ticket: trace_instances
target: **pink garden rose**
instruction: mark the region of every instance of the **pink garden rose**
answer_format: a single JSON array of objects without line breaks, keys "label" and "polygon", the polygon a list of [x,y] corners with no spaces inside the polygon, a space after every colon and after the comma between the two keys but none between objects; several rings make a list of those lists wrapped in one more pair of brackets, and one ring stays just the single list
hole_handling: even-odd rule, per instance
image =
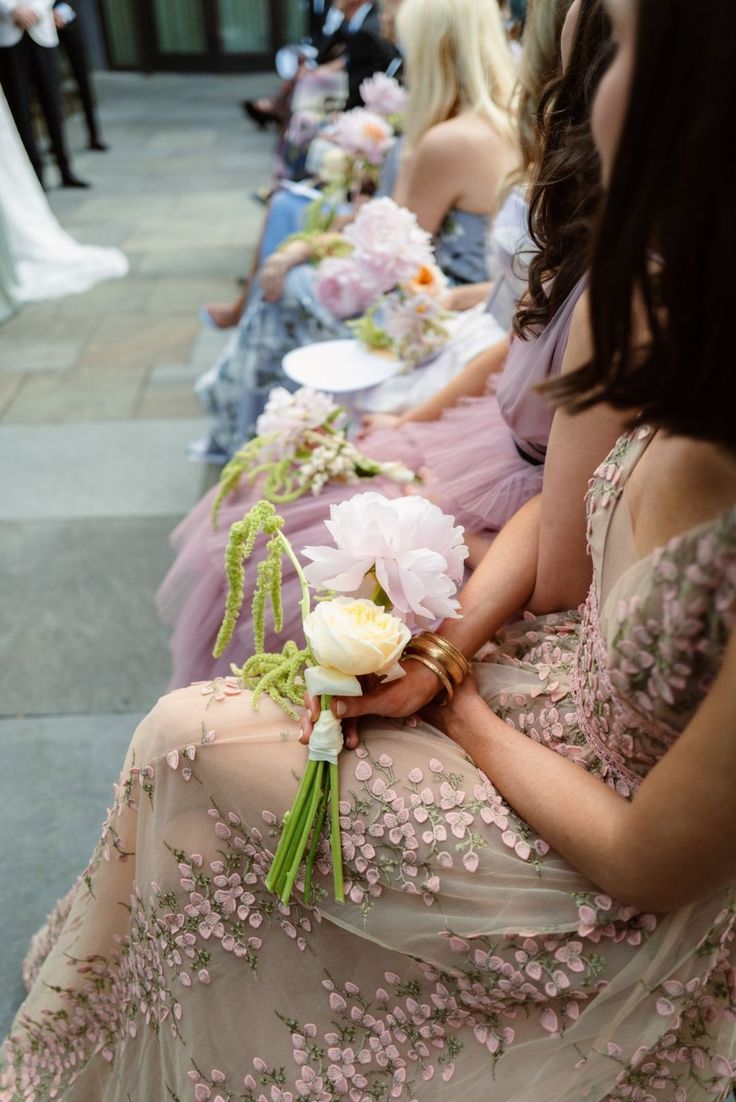
[{"label": "pink garden rose", "polygon": [[396,79],[382,72],[378,72],[371,77],[363,81],[360,87],[360,94],[364,104],[368,110],[386,118],[402,113],[406,109],[407,94],[405,90]]},{"label": "pink garden rose", "polygon": [[379,292],[351,255],[347,257],[328,257],[319,266],[315,281],[315,293],[319,302],[337,317],[342,319],[355,317],[365,312],[377,296]]},{"label": "pink garden rose", "polygon": [[435,268],[431,236],[419,226],[415,215],[389,198],[383,197],[367,202],[360,210],[353,223],[345,227],[344,236],[354,249],[353,259],[381,293],[388,292],[401,283],[411,280],[422,267]]},{"label": "pink garden rose", "polygon": [[392,127],[379,115],[362,108],[356,108],[340,115],[335,123],[333,139],[339,147],[352,156],[360,158],[375,166],[381,165],[395,141]]},{"label": "pink garden rose", "polygon": [[440,618],[457,617],[459,605],[454,598],[468,552],[464,542],[464,530],[432,503],[416,495],[390,500],[375,492],[367,492],[332,506],[326,526],[334,540],[335,547],[306,547],[302,554],[311,561],[304,572],[313,586],[366,596],[375,584],[371,576],[366,586],[366,575],[373,575],[392,603],[394,614],[411,626],[419,622],[433,622]]}]

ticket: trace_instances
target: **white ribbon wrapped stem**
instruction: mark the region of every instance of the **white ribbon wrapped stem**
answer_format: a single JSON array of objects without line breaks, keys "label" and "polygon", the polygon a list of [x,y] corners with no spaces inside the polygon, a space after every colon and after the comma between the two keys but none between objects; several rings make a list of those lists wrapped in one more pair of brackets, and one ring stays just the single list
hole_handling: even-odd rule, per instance
[{"label": "white ribbon wrapped stem", "polygon": [[337,763],[338,756],[343,748],[343,738],[341,721],[334,716],[330,709],[323,709],[311,734],[309,744],[308,758],[315,761],[323,761],[333,764]]},{"label": "white ribbon wrapped stem", "polygon": [[[338,756],[343,748],[343,739],[341,721],[335,717],[330,709],[323,709],[310,736],[308,757],[312,760],[336,764]],[[316,698],[326,695],[347,696],[362,696],[362,688],[357,678],[333,668],[323,666],[307,667],[304,675],[307,689],[311,697]]]}]

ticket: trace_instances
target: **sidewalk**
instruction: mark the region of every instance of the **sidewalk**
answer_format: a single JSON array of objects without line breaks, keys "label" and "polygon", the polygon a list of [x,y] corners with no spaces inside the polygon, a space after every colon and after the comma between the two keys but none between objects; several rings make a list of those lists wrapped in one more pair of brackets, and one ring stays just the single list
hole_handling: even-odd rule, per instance
[{"label": "sidewalk", "polygon": [[0,791],[0,834],[6,841],[0,865],[4,934],[0,956],[0,1036],[4,1033],[21,996],[20,961],[32,933],[86,862],[110,798],[110,789],[136,721],[166,689],[169,667],[166,631],[157,623],[152,597],[169,564],[168,534],[205,489],[206,469],[187,462],[184,446],[205,431],[192,391],[193,378],[212,363],[226,336],[202,329],[196,317],[201,302],[234,299],[237,277],[246,272],[263,213],[247,194],[268,180],[273,142],[245,121],[237,103],[267,85],[264,76],[99,74],[96,81],[108,154],[86,153],[80,118],[71,119],[69,134],[76,172],[96,185],[90,191],[49,191],[49,201],[64,227],[82,242],[121,246],[131,260],[131,275],[78,296],[30,306],[0,328],[0,576],[3,580],[0,643],[0,743],[4,755]]}]

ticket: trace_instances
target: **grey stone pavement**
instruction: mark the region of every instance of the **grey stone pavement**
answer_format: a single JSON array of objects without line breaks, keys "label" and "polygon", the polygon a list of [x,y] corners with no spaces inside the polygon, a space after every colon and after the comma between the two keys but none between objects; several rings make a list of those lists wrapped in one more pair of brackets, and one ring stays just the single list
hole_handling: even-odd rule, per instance
[{"label": "grey stone pavement", "polygon": [[226,337],[202,328],[196,316],[203,301],[227,301],[238,293],[234,278],[246,272],[263,213],[248,193],[268,180],[273,140],[255,132],[244,119],[237,102],[268,84],[264,76],[106,74],[96,76],[103,130],[112,150],[105,155],[85,152],[80,118],[69,119],[69,137],[77,173],[95,183],[90,191],[50,190],[48,199],[61,222],[79,241],[123,247],[132,264],[128,278],[99,285],[85,294],[29,306],[0,328],[0,916],[0,1036],[4,1035],[22,995],[20,964],[30,937],[87,861],[110,799],[111,788],[135,724],[165,690],[169,674],[167,636],[156,617],[152,597],[171,560],[167,535],[207,487],[213,472],[186,461],[184,446],[205,430],[191,387],[196,375],[211,364]]}]

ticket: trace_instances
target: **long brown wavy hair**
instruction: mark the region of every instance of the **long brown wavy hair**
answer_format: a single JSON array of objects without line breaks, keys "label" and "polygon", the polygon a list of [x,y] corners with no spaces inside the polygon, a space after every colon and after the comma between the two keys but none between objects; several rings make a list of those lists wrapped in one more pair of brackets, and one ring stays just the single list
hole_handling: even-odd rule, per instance
[{"label": "long brown wavy hair", "polygon": [[565,70],[549,84],[542,97],[539,114],[542,133],[542,151],[537,172],[530,189],[529,230],[537,250],[528,267],[528,292],[521,301],[513,323],[514,331],[523,338],[542,329],[548,324],[588,267],[591,226],[602,197],[599,161],[590,130],[590,107],[600,78],[606,67],[611,48],[610,24],[601,0],[582,0],[569,59]]},{"label": "long brown wavy hair", "polygon": [[[732,136],[736,111],[736,4],[731,0],[711,0],[705,19],[693,14],[692,0],[648,0],[637,5],[637,53],[625,119],[594,244],[591,268],[590,303],[594,353],[590,363],[550,385],[551,394],[577,411],[602,400],[644,421],[680,435],[705,440],[736,450],[736,380],[733,317],[736,294],[736,218],[734,211],[736,168]],[[633,320],[632,303],[642,302],[646,334],[643,338]]]}]

